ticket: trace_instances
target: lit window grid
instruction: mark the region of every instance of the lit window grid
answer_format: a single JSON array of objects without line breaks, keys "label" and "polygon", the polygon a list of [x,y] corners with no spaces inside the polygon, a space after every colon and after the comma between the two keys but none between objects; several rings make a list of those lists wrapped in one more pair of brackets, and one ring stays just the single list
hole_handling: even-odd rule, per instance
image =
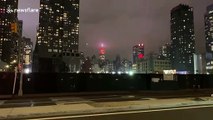
[{"label": "lit window grid", "polygon": [[[60,47],[60,49],[66,47],[68,47],[65,49],[69,49],[70,46],[71,48],[73,44],[78,45],[78,43],[79,42],[75,42],[76,40],[78,41],[79,27],[79,15],[77,15],[77,20],[74,20],[78,23],[72,23],[73,19],[73,18],[68,17],[71,15],[69,15],[66,10],[62,15],[63,16],[51,16],[49,20],[51,21],[55,21],[55,23],[61,23],[65,25],[65,28],[61,28],[61,27],[58,29],[64,30],[64,33],[59,34],[60,31],[55,31],[53,30],[58,28],[49,28],[49,33],[51,32],[53,35],[50,34],[47,35],[51,37],[45,41],[45,37],[39,36],[39,33],[38,36],[38,41],[36,41],[40,44],[45,43],[49,48],[54,47]],[[42,6],[48,6],[49,8],[47,11],[46,9],[43,11],[44,15],[40,15],[44,18],[44,17],[48,17],[48,10],[51,12],[49,12],[50,14],[54,13],[53,11],[59,12],[63,11],[62,9],[58,11],[57,9],[55,10],[53,9],[55,8],[47,5],[42,4],[41,6],[41,8],[43,8]],[[41,33],[46,33],[46,29],[44,28],[41,29],[37,31]],[[56,41],[52,41],[58,37],[58,38],[61,37],[62,34],[63,42],[62,40]],[[66,27],[73,28],[70,32],[70,30],[66,30]],[[54,4],[57,6],[59,6],[59,4]],[[59,7],[64,9],[66,7]],[[72,37],[76,35],[78,37]],[[73,25],[70,27],[68,26]],[[71,1],[74,2],[76,1]],[[71,13],[72,15],[72,12]],[[54,20],[55,19],[57,20]]]}]

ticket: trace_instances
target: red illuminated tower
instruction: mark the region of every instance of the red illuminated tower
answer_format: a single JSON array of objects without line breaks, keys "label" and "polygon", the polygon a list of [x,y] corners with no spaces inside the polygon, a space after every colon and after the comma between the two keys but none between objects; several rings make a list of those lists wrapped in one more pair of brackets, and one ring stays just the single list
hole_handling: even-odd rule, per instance
[{"label": "red illuminated tower", "polygon": [[134,65],[138,60],[140,60],[144,58],[144,44],[137,44],[139,45],[135,45],[133,48],[133,61]]},{"label": "red illuminated tower", "polygon": [[103,44],[101,44],[101,47],[99,49],[99,56],[100,60],[104,61],[105,59],[105,48]]}]

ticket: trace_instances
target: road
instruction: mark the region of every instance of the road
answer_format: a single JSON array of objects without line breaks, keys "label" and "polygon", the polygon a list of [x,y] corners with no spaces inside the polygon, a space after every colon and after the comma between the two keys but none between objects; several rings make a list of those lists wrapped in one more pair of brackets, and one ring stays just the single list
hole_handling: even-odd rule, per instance
[{"label": "road", "polygon": [[45,118],[41,118],[29,119],[30,120],[57,120],[61,119],[66,120],[213,120],[213,107],[204,106],[206,107],[198,108],[200,107],[184,108],[177,108],[167,109],[157,110],[139,111],[120,112],[114,113],[106,113],[90,115],[85,115],[67,116],[61,116]]}]

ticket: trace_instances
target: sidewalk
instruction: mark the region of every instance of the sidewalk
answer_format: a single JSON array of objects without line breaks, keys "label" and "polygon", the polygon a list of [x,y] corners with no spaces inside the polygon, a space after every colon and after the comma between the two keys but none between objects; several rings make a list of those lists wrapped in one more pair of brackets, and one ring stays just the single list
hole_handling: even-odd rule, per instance
[{"label": "sidewalk", "polygon": [[209,105],[213,105],[213,97],[203,97],[201,98],[183,98],[165,99],[161,99],[149,98],[140,100],[130,101],[109,102],[95,102],[75,103],[65,103],[59,103],[55,105],[46,106],[32,107],[11,108],[0,108],[0,119],[14,119],[32,117],[36,117],[43,116],[41,117],[47,116],[68,115],[90,114],[99,113],[111,112],[122,111],[146,110],[155,109],[170,108],[183,107],[190,106]]},{"label": "sidewalk", "polygon": [[16,95],[0,95],[0,100],[7,99],[22,99],[35,98],[52,97],[56,97],[73,96],[88,96],[95,95],[93,96],[102,95],[112,95],[116,94],[117,95],[132,94],[141,94],[145,96],[152,97],[156,97],[172,95],[176,96],[185,96],[183,95],[189,96],[187,95],[197,96],[201,95],[202,96],[209,96],[213,93],[213,89],[201,89],[194,91],[196,90],[191,89],[188,89],[184,90],[175,90],[167,91],[169,90],[163,91],[142,91],[144,90],[138,91],[109,91],[91,92],[80,92],[62,93],[52,93],[34,94],[25,94],[22,96],[21,97]]}]

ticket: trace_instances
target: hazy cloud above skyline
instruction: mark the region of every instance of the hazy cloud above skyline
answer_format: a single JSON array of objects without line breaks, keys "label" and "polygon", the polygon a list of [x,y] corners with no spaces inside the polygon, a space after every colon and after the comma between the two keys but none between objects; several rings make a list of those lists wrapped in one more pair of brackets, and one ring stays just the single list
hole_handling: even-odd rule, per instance
[{"label": "hazy cloud above skyline", "polygon": [[[194,8],[195,26],[195,35],[197,44],[198,52],[203,52],[205,43],[204,34],[204,14],[206,10],[207,5],[213,4],[212,0],[171,0],[173,1],[165,0],[81,0],[80,3],[80,51],[85,52],[86,56],[90,56],[94,54],[98,55],[98,45],[103,42],[106,46],[106,52],[107,56],[111,57],[115,57],[116,54],[120,54],[121,56],[127,58],[131,60],[132,46],[139,43],[145,43],[145,52],[146,54],[154,50],[156,53],[160,46],[170,41],[170,10],[174,7],[181,3],[189,5]],[[23,14],[19,14],[19,18],[24,20],[24,35],[31,38],[35,41],[36,29],[38,25],[38,14]],[[20,2],[19,7],[24,8],[30,7],[35,8],[39,8],[39,0],[19,0]]]}]

